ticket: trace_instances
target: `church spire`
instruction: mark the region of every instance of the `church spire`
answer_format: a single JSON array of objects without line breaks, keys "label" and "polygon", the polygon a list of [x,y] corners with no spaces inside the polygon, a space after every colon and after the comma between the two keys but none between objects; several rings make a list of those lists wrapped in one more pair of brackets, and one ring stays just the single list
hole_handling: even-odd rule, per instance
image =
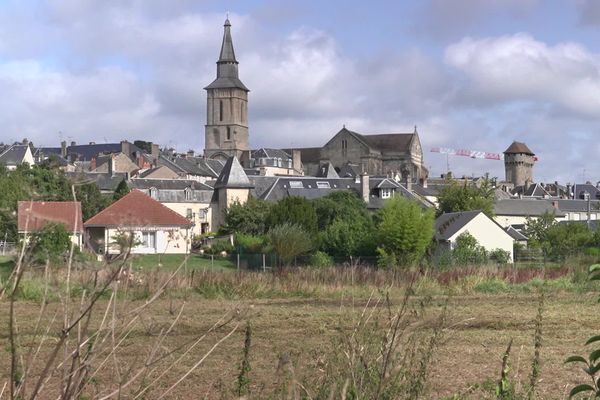
[{"label": "church spire", "polygon": [[228,63],[233,63],[238,64],[237,59],[236,61],[231,34],[231,23],[227,17],[224,24],[224,32],[222,45],[219,59],[217,64]]}]

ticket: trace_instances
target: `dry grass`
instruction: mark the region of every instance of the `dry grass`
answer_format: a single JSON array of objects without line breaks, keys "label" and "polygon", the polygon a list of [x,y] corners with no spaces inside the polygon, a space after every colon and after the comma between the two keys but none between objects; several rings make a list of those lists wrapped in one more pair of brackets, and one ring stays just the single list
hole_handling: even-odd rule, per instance
[{"label": "dry grass", "polygon": [[[277,377],[276,372],[281,354],[286,356],[293,363],[296,380],[311,381],[320,373],[320,363],[336,338],[350,330],[362,309],[365,300],[339,299],[260,299],[249,301],[203,299],[192,295],[186,301],[165,296],[152,305],[145,319],[128,335],[121,349],[122,369],[147,353],[160,329],[168,326],[185,301],[185,306],[178,323],[163,343],[164,349],[173,349],[191,341],[200,333],[205,332],[228,310],[236,309],[247,310],[243,317],[252,321],[253,331],[251,355],[250,389],[253,399],[273,393]],[[518,382],[526,383],[533,354],[534,321],[537,307],[537,295],[512,296],[468,296],[451,298],[448,319],[449,330],[432,363],[428,398],[441,398],[459,393],[465,398],[477,399],[494,397],[484,382],[498,380],[502,355],[509,340],[513,339],[511,372]],[[544,345],[541,356],[541,369],[538,398],[549,399],[562,398],[581,376],[574,368],[562,364],[565,357],[573,353],[581,353],[583,340],[598,330],[597,306],[594,295],[548,294],[544,319]],[[238,330],[226,341],[196,370],[171,393],[168,398],[232,398],[245,338],[243,330]],[[163,389],[187,371],[195,360],[204,354],[229,331],[225,327],[218,330],[162,378],[165,383],[158,388]],[[20,341],[26,346],[40,307],[37,303],[19,301],[16,310],[19,320]],[[4,329],[0,340],[5,356],[0,357],[0,381],[6,381],[10,358],[6,349],[7,337]],[[106,371],[95,378],[90,388],[104,388],[113,384],[114,375]],[[433,324],[444,301],[440,298],[432,307],[429,323]],[[0,326],[7,327],[7,303],[1,303]],[[47,315],[51,317],[59,308],[59,303],[48,305]],[[102,315],[94,315],[92,324],[98,324]],[[394,297],[391,301],[398,305],[402,298]],[[107,302],[101,299],[100,309]]]}]

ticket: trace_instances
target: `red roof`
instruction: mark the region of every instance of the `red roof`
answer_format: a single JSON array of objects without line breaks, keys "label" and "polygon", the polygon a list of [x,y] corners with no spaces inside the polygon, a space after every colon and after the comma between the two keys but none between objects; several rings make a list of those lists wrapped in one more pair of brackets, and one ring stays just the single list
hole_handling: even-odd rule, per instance
[{"label": "red roof", "polygon": [[131,192],[97,214],[85,222],[85,227],[94,226],[111,226],[128,227],[151,226],[190,226],[191,222],[176,212],[172,210],[138,190],[132,190]]},{"label": "red roof", "polygon": [[81,207],[81,202],[69,202],[49,201],[45,202],[29,201],[18,201],[18,230],[21,232],[29,232],[39,230],[49,223],[59,223],[64,224],[67,230],[71,232],[83,232],[83,225]]}]

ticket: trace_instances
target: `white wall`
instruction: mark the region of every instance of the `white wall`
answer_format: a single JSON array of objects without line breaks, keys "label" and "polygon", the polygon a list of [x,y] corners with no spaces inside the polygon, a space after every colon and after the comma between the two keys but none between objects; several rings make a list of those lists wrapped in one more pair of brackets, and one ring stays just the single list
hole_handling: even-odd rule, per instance
[{"label": "white wall", "polygon": [[513,252],[513,245],[514,241],[511,236],[484,214],[480,213],[472,220],[450,238],[453,248],[457,237],[462,233],[467,232],[477,239],[480,245],[484,247],[488,251],[496,249],[501,249],[510,253],[510,262],[512,263],[514,259]]}]

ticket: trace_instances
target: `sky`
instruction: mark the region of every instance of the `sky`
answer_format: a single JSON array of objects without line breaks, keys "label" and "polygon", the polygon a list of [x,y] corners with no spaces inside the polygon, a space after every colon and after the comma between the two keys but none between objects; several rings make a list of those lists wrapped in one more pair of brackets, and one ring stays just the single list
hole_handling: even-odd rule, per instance
[{"label": "sky", "polygon": [[241,79],[249,89],[249,126],[251,147],[307,147],[323,145],[344,126],[363,134],[412,132],[417,126],[430,176],[439,176],[449,168],[457,176],[480,176],[487,172],[502,179],[504,174],[503,162],[447,156],[429,152],[434,146],[502,153],[515,140],[525,142],[538,157],[534,170],[534,181],[568,183],[600,180],[600,0],[372,0],[286,1],[264,0],[0,0],[0,141],[10,143],[27,138],[38,146],[59,146],[61,139],[78,143],[147,140],[184,152],[190,149],[201,152],[204,146],[204,125],[206,121],[206,92],[202,89],[214,79],[225,19],[228,12]]}]

